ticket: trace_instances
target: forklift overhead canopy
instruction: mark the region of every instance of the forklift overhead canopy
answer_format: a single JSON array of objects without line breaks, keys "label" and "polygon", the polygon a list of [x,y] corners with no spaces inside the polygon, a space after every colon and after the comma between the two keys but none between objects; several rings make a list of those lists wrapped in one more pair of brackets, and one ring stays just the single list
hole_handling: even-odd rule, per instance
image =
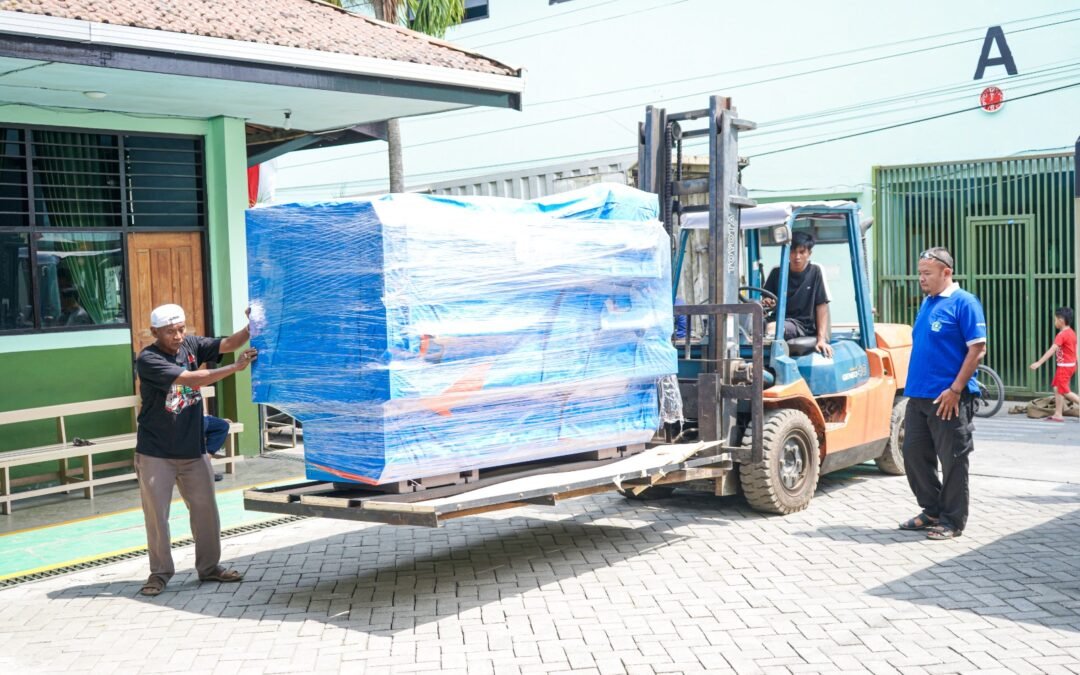
[{"label": "forklift overhead canopy", "polygon": [[[848,207],[853,202],[837,200],[833,201],[801,202],[783,202],[764,204],[741,210],[740,226],[742,230],[750,230],[775,227],[786,224],[794,212],[801,209],[828,209]],[[684,229],[708,229],[708,212],[696,212],[683,215],[680,226]],[[827,214],[814,213],[812,217],[817,218],[828,218]]]},{"label": "forklift overhead canopy", "polygon": [[[847,219],[852,209],[856,211],[856,218],[860,217],[861,211],[856,203],[849,201],[819,201],[815,202],[782,202],[759,205],[741,210],[740,226],[743,231],[763,230],[762,245],[773,246],[789,242],[796,222],[798,229],[812,233],[818,243],[846,243],[849,239]],[[703,212],[684,214],[681,223],[682,228],[688,230],[708,228],[708,214]],[[872,223],[872,219],[859,220],[860,233],[864,233]]]}]

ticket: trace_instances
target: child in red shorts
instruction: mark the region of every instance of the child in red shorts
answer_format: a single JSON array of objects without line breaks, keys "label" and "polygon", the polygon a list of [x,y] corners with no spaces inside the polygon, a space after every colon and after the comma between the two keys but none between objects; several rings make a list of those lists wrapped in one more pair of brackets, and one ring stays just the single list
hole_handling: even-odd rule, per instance
[{"label": "child in red shorts", "polygon": [[1029,366],[1034,371],[1052,355],[1056,354],[1056,371],[1051,385],[1055,394],[1055,414],[1044,419],[1053,422],[1064,422],[1063,413],[1065,399],[1080,404],[1080,396],[1070,391],[1070,382],[1077,369],[1077,336],[1073,329],[1074,314],[1072,308],[1062,307],[1055,311],[1055,327],[1059,332],[1055,338],[1054,343],[1040,359]]}]

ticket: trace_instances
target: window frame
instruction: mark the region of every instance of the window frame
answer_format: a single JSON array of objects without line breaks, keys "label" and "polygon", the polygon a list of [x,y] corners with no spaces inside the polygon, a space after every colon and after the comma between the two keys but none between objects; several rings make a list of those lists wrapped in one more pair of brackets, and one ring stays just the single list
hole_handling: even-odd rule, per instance
[{"label": "window frame", "polygon": [[[30,264],[29,289],[33,311],[33,328],[0,329],[0,337],[124,329],[130,330],[132,326],[130,312],[130,274],[128,254],[128,233],[143,232],[200,232],[203,257],[206,261],[209,225],[208,176],[206,141],[202,135],[173,133],[114,130],[80,127],[14,124],[0,123],[0,128],[22,131],[24,184],[27,207],[24,225],[0,225],[0,234],[21,234],[26,237]],[[87,134],[115,137],[118,162],[119,197],[120,203],[119,225],[86,227],[41,226],[37,224],[37,202],[33,152],[34,132],[53,132]],[[101,233],[119,235],[121,251],[123,305],[125,314],[123,322],[74,326],[42,326],[41,306],[37,233]],[[192,166],[195,170],[195,183],[198,196],[196,203],[196,226],[131,225],[131,206],[133,202],[133,187],[128,180],[128,163],[125,156],[128,138],[168,138],[192,141],[195,147]]]},{"label": "window frame", "polygon": [[[460,24],[463,24],[477,21],[489,19],[491,15],[490,13],[491,5],[490,0],[484,0],[482,7],[483,7],[485,11],[484,15],[467,18],[463,18]],[[463,7],[466,17],[469,9],[465,2],[463,0]]]}]

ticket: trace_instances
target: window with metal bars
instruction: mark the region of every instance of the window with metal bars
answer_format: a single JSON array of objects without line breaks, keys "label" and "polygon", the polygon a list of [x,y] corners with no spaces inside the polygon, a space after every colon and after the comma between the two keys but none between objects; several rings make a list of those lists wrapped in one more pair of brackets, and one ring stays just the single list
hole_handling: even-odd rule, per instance
[{"label": "window with metal bars", "polygon": [[127,326],[125,232],[159,229],[204,229],[206,224],[203,146],[200,137],[113,134],[96,131],[22,127],[0,127],[0,334]]}]

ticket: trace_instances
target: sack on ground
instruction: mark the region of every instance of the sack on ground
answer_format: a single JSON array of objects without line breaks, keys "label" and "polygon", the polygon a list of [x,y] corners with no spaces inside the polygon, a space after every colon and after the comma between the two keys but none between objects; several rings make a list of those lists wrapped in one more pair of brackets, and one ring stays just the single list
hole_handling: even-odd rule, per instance
[{"label": "sack on ground", "polygon": [[[1034,399],[1026,404],[1017,405],[1010,408],[1010,414],[1026,414],[1029,418],[1040,419],[1051,416],[1055,408],[1055,400],[1053,396]],[[1069,417],[1080,417],[1080,406],[1070,401],[1066,401],[1063,411],[1063,415]]]}]

